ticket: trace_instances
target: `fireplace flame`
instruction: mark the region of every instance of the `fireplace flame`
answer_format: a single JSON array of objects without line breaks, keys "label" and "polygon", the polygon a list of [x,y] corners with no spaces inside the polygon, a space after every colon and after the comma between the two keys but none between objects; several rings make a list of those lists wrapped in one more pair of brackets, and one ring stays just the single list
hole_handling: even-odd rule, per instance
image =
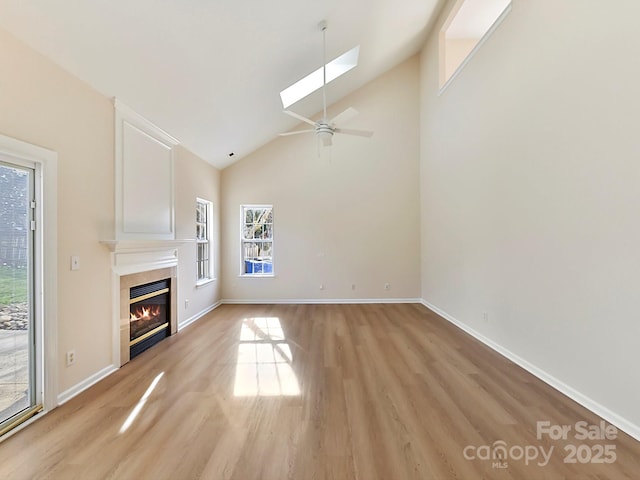
[{"label": "fireplace flame", "polygon": [[156,317],[160,314],[160,306],[156,306],[152,305],[153,306],[141,306],[136,308],[135,312],[130,312],[130,321],[134,321],[138,320],[149,319]]}]

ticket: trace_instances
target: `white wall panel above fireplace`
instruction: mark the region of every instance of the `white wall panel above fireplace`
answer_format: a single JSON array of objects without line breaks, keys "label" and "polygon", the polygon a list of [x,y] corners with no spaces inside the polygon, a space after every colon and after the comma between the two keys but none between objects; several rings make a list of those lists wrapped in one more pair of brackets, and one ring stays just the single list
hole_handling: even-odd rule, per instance
[{"label": "white wall panel above fireplace", "polygon": [[115,135],[116,213],[116,227],[115,236],[116,240],[134,239],[162,239],[169,240],[175,238],[174,210],[174,177],[173,173],[174,147],[179,143],[173,138],[116,99],[115,103]]},{"label": "white wall panel above fireplace", "polygon": [[155,139],[128,122],[124,121],[122,125],[123,131],[123,142],[122,146],[123,160],[123,180],[122,198],[123,216],[122,220],[123,232],[129,234],[154,235],[173,235],[172,213],[173,207],[172,188],[166,188],[172,186],[172,153],[171,148]]}]

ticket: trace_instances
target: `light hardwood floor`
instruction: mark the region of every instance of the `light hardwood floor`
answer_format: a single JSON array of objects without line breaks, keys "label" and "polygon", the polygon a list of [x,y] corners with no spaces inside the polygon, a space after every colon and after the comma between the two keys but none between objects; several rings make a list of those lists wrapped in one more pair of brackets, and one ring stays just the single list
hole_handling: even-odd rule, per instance
[{"label": "light hardwood floor", "polygon": [[[233,479],[237,480],[324,479],[400,480],[409,479],[640,479],[640,443],[619,431],[616,440],[577,441],[572,430],[566,441],[536,438],[537,421],[549,421],[551,425],[599,424],[599,418],[419,305],[299,305],[243,306],[225,305],[136,358],[114,374],[0,444],[0,479]],[[596,445],[614,445],[615,463],[566,463],[568,444],[583,445],[578,458],[600,453]],[[469,457],[503,441],[510,453],[505,468],[493,468],[492,461]],[[552,448],[548,465],[539,466],[542,456],[528,463],[518,457],[520,452]]]}]

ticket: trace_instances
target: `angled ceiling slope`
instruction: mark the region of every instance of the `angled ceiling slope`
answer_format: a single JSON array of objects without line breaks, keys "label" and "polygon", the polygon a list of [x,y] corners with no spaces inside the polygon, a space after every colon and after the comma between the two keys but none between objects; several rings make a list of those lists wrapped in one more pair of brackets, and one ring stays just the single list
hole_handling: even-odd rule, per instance
[{"label": "angled ceiling slope", "polygon": [[[329,92],[328,103],[332,104],[419,51],[426,38],[427,30],[442,0],[281,0],[275,2],[193,0],[188,2],[178,0],[129,2],[69,0],[65,2],[6,0],[0,3],[0,26],[108,97],[116,97],[179,140],[184,146],[217,167],[222,168],[246,155],[296,125],[296,120],[283,115],[279,91],[320,67],[321,38],[316,31],[319,21],[326,18],[331,26],[331,35],[326,57],[333,58],[356,45],[360,45],[359,66],[336,81]],[[296,112],[311,117],[321,109],[317,92],[295,104]]]}]

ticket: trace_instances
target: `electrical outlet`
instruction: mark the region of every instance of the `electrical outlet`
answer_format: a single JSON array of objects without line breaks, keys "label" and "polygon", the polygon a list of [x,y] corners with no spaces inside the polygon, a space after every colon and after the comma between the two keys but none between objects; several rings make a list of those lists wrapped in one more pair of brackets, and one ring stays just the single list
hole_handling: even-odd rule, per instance
[{"label": "electrical outlet", "polygon": [[384,290],[388,290],[386,291],[390,290],[391,284],[389,283],[385,283],[384,286]]},{"label": "electrical outlet", "polygon": [[324,284],[320,284],[319,288],[320,290],[324,290]]},{"label": "electrical outlet", "polygon": [[484,322],[488,322],[489,319],[488,314],[487,312],[483,312],[483,318]]},{"label": "electrical outlet", "polygon": [[184,308],[187,309],[188,309],[189,303],[189,299],[185,299],[184,304]]},{"label": "electrical outlet", "polygon": [[76,357],[75,350],[71,350],[66,353],[66,366],[68,367],[74,364],[75,364]]},{"label": "electrical outlet", "polygon": [[73,256],[71,256],[70,263],[70,269],[73,271],[79,270],[80,268],[80,257],[75,255]]}]

